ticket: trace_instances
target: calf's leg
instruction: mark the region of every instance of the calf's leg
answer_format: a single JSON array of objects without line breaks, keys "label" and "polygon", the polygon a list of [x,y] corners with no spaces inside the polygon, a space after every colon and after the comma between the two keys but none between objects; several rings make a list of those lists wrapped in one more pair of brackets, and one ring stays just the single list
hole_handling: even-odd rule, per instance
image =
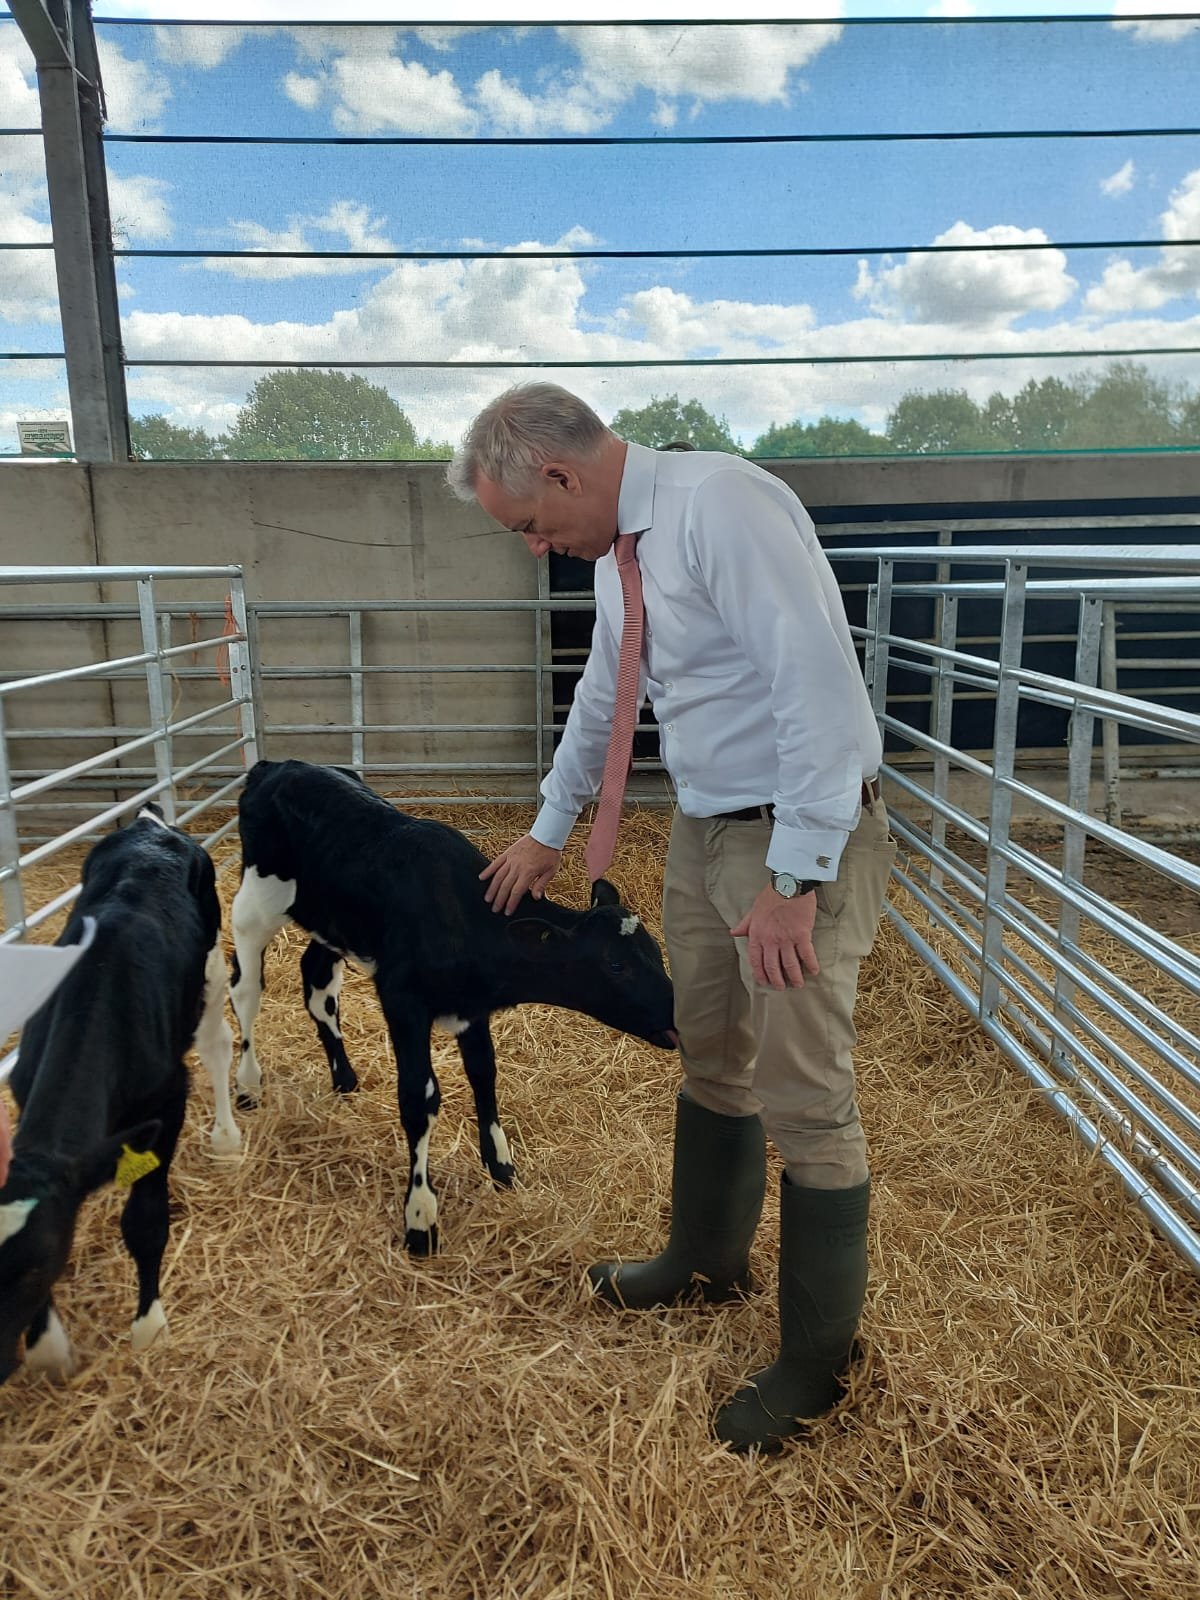
[{"label": "calf's leg", "polygon": [[167,1320],[160,1301],[160,1271],[169,1231],[168,1172],[184,1116],[187,1083],[183,1072],[175,1094],[161,1113],[161,1130],[152,1147],[160,1165],[133,1182],[121,1218],[122,1236],[138,1272],[137,1314],[132,1324],[131,1339],[133,1349],[138,1352],[146,1350],[167,1327]]},{"label": "calf's leg", "polygon": [[306,1006],[315,1023],[330,1069],[333,1091],[347,1095],[358,1087],[357,1076],[348,1059],[340,1026],[339,998],[345,970],[345,960],[327,946],[314,939],[305,950],[300,963]]},{"label": "calf's leg", "polygon": [[233,1050],[233,1034],[225,1016],[224,1004],[228,988],[228,977],[218,939],[210,952],[206,963],[203,1011],[194,1042],[195,1050],[212,1083],[215,1108],[215,1118],[211,1134],[214,1151],[220,1155],[232,1155],[240,1149],[241,1135],[233,1119],[230,1095],[230,1074]]},{"label": "calf's leg", "polygon": [[405,1203],[405,1245],[412,1254],[423,1256],[436,1252],[438,1239],[436,1193],[430,1180],[428,1158],[430,1142],[440,1106],[440,1091],[432,1064],[430,1045],[430,1016],[407,996],[389,997],[379,993],[396,1057],[399,1113],[408,1144],[410,1171]]},{"label": "calf's leg", "polygon": [[52,1297],[48,1298],[45,1304],[36,1314],[26,1332],[25,1341],[26,1350],[24,1364],[29,1370],[45,1372],[49,1376],[64,1379],[72,1375],[76,1368],[75,1357],[68,1337],[55,1309]]},{"label": "calf's leg", "polygon": [[507,1139],[500,1126],[496,1095],[496,1062],[488,1018],[473,1022],[456,1038],[467,1076],[474,1094],[481,1158],[494,1182],[510,1188],[515,1174]]},{"label": "calf's leg", "polygon": [[263,955],[268,944],[285,923],[295,896],[295,881],[260,875],[255,867],[247,866],[233,903],[232,917],[235,951],[233,965],[231,996],[241,1032],[241,1058],[237,1073],[240,1106],[251,1110],[256,1105],[261,1088],[261,1074],[254,1047],[253,1034],[263,992]]}]

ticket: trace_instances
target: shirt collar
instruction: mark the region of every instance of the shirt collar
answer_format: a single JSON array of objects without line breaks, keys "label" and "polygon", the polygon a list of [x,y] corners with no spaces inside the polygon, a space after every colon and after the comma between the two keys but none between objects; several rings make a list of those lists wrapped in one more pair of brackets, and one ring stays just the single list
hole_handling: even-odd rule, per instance
[{"label": "shirt collar", "polygon": [[629,441],[624,465],[619,493],[617,526],[619,532],[641,533],[649,529],[653,522],[657,456],[656,451]]}]

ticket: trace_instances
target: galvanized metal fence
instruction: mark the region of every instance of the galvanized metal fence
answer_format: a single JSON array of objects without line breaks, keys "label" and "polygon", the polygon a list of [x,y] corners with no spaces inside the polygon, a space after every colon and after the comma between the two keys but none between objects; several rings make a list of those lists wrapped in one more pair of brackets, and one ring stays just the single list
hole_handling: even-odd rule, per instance
[{"label": "galvanized metal fence", "polygon": [[[213,845],[235,825],[226,815],[204,833],[202,819],[230,802],[257,750],[244,585],[239,567],[0,567],[0,624],[10,635],[24,627],[24,645],[39,663],[36,671],[11,668],[0,675],[0,887],[6,919],[0,944],[19,940],[71,903],[80,886],[73,882],[31,907],[25,889],[30,873],[154,801],[172,824],[198,824],[204,844]],[[188,592],[212,593],[215,585],[225,599],[199,608],[220,619],[207,635],[173,643],[172,622],[181,614],[200,615]],[[61,586],[118,596],[91,600],[11,603],[14,590],[35,596]],[[14,765],[13,749],[46,747],[49,757],[31,772]],[[182,716],[177,690],[185,677],[193,691]]]},{"label": "galvanized metal fence", "polygon": [[[929,758],[931,783],[892,761],[884,768],[893,826],[905,849],[896,876],[906,895],[894,897],[887,914],[910,945],[1115,1174],[1135,1202],[1196,1271],[1200,1262],[1200,915],[1176,939],[1162,931],[1153,912],[1132,912],[1105,888],[1114,860],[1136,863],[1148,904],[1200,907],[1200,869],[1191,860],[1107,822],[1091,795],[1096,726],[1129,729],[1182,746],[1200,746],[1200,715],[1101,688],[1103,618],[1121,603],[1200,602],[1200,547],[1097,548],[1028,546],[1004,551],[1002,581],[903,582],[904,567],[938,560],[939,548],[859,550],[856,558],[878,562],[868,624],[862,634],[873,703],[885,732]],[[1065,799],[1023,778],[1017,763],[1017,719],[1030,704],[1053,706],[1069,716]],[[1079,608],[1074,677],[1032,671],[1021,663],[1030,615],[1040,603],[1066,599]],[[986,761],[955,746],[952,733],[955,695],[961,690],[994,698],[994,748]],[[995,658],[957,647],[958,607],[983,599],[1001,604],[1001,624]],[[932,726],[926,731],[888,707],[889,669],[928,676],[934,689]],[[939,612],[936,641],[917,640],[892,631],[892,611],[902,597],[933,599]],[[1014,804],[1052,831],[1057,864],[1016,835]],[[988,801],[982,816],[954,795],[957,776],[983,783]],[[1122,573],[1121,578],[1036,579],[1037,569],[1094,571],[1099,567]],[[997,551],[959,549],[953,565],[996,566]]]},{"label": "galvanized metal fence", "polygon": [[[867,622],[856,627],[875,708],[889,741],[884,788],[902,851],[889,916],[910,946],[1108,1166],[1158,1230],[1200,1272],[1200,913],[1192,926],[1179,908],[1199,907],[1200,869],[1184,855],[1116,824],[1103,758],[1124,731],[1162,744],[1181,773],[1200,742],[1200,715],[1106,688],[1106,629],[1124,607],[1200,607],[1200,546],[955,548],[893,545],[829,551],[835,562],[868,563]],[[214,844],[234,826],[228,807],[256,753],[306,754],[311,740],[336,743],[336,758],[426,801],[529,801],[553,749],[547,621],[554,610],[589,608],[585,596],[509,601],[247,603],[237,567],[158,568],[0,569],[0,593],[19,584],[31,600],[0,607],[0,625],[61,632],[61,663],[0,675],[0,871],[8,941],[26,936],[71,901],[73,884],[28,902],[32,871],[152,800]],[[527,615],[527,655],[507,662],[370,660],[365,631],[377,619],[433,611]],[[366,688],[375,678],[471,673],[473,721],[370,720]],[[1017,724],[1029,707],[1052,708],[1067,726],[1060,796],[1021,766]],[[1072,675],[1044,673],[1022,663],[1040,608],[1073,606],[1076,638]],[[273,662],[271,630],[331,616],[345,620],[346,654],[321,661]],[[345,716],[302,715],[271,699],[294,684],[333,680],[345,690]],[[981,753],[955,743],[955,717],[967,699],[992,701],[993,748]],[[515,672],[529,684],[528,715],[505,721],[490,715],[488,686]],[[440,760],[435,747],[479,735],[510,741],[511,760]],[[40,696],[102,685],[105,697],[50,719],[28,709]],[[961,608],[996,607],[995,645],[960,646]],[[895,629],[893,619],[911,601],[933,608],[934,626],[920,636]],[[1113,863],[1132,862],[1143,892],[1138,910],[1113,883]],[[96,591],[84,601],[35,598],[40,586],[68,583]],[[427,744],[422,757],[396,760],[398,743],[412,734]],[[1169,934],[1154,913],[1154,885],[1175,916]],[[928,684],[927,695],[888,693],[915,676]],[[12,752],[45,751],[34,765],[17,766]],[[450,792],[421,793],[431,776]],[[1002,578],[964,576],[984,567]]]}]

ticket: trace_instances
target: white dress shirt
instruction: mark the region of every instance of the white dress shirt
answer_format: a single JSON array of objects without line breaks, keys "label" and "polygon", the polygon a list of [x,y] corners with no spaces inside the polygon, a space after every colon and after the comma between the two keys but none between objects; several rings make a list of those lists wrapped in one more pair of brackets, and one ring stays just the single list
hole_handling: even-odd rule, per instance
[{"label": "white dress shirt", "polygon": [[[658,452],[630,442],[619,494],[618,531],[636,533],[646,615],[640,701],[647,692],[659,723],[662,757],[684,814],[705,817],[772,801],[776,814],[765,865],[803,879],[833,880],[847,839],[859,820],[862,782],[876,774],[883,754],[879,731],[863,681],[837,583],[805,507],[781,481],[743,458],[715,452]],[[531,832],[540,842],[561,849],[580,810],[598,794],[613,716],[623,603],[614,553],[610,551],[595,566],[596,621],[590,653],[551,769],[540,788],[544,801]]]}]

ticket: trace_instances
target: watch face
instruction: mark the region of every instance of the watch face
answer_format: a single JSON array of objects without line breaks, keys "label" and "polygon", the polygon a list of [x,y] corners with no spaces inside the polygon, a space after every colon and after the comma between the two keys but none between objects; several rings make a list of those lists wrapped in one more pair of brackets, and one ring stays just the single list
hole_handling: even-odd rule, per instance
[{"label": "watch face", "polygon": [[775,873],[773,877],[773,886],[778,893],[788,898],[794,897],[799,884],[793,875],[786,873]]}]

